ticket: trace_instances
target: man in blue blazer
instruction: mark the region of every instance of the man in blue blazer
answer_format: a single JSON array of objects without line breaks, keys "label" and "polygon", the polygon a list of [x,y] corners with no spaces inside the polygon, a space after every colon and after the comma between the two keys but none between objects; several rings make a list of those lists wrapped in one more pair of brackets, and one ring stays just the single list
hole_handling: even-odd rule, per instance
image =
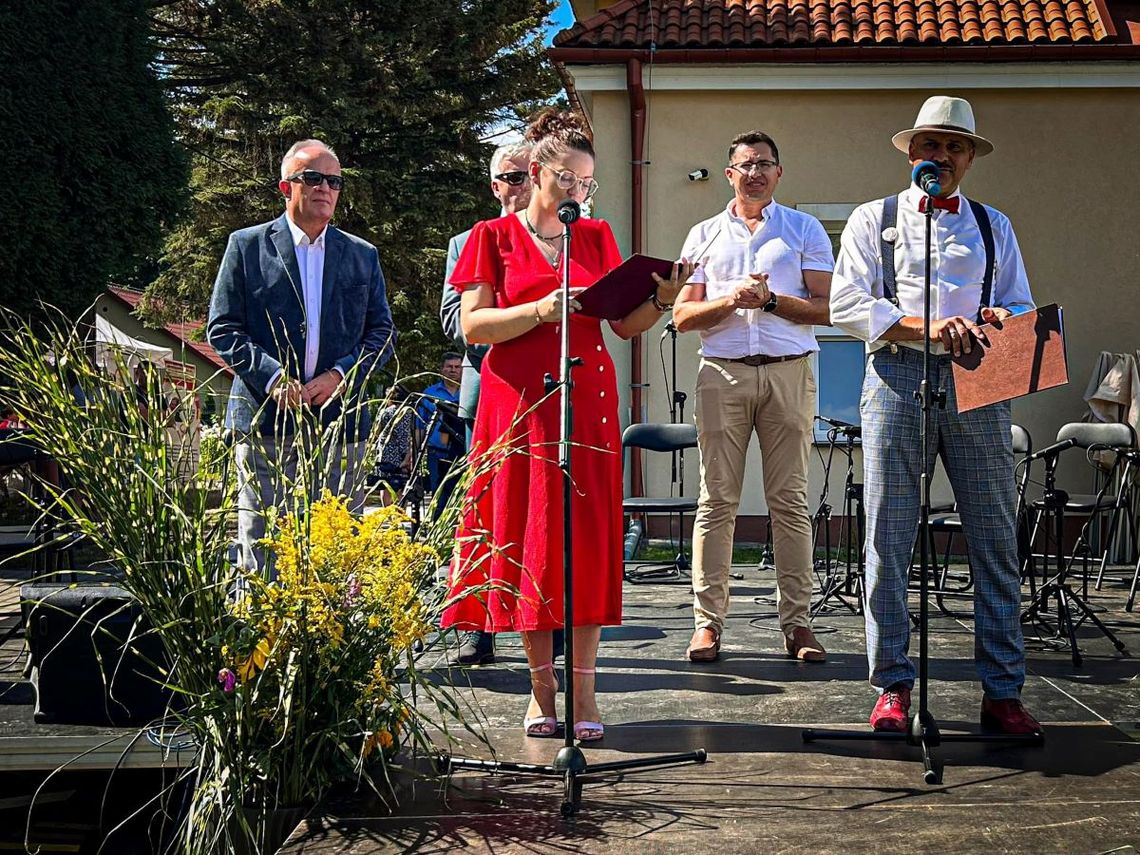
[{"label": "man in blue blazer", "polygon": [[[358,510],[363,498],[360,464],[370,426],[370,414],[361,397],[366,378],[391,357],[396,339],[376,247],[330,225],[344,181],[336,154],[324,143],[309,139],[293,145],[282,160],[280,190],[285,200],[285,213],[279,219],[231,233],[215,283],[207,326],[207,339],[235,373],[224,424],[236,434],[239,487],[239,537],[244,568],[273,573],[257,543],[265,534],[265,513],[284,506],[283,484],[296,479],[300,440],[321,437],[318,472],[302,473],[313,498],[326,488],[349,499]],[[336,424],[338,431],[322,430]]]}]

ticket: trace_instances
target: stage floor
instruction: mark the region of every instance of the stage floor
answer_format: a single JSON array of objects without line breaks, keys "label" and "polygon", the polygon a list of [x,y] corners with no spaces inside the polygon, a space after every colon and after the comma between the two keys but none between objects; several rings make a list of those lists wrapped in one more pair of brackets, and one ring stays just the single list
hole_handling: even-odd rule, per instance
[{"label": "stage floor", "polygon": [[[1123,612],[1126,591],[1117,583],[1091,598],[1136,657],[1120,656],[1103,637],[1082,628],[1084,667],[1075,670],[1067,651],[1051,651],[1031,642],[1024,699],[1048,730],[1045,748],[951,744],[938,749],[945,766],[942,786],[926,786],[917,749],[885,743],[802,743],[802,726],[865,726],[874,695],[867,684],[861,617],[843,611],[819,615],[814,625],[830,656],[826,664],[800,664],[783,655],[774,614],[773,573],[737,566],[732,606],[720,662],[695,666],[682,657],[692,629],[689,589],[675,584],[625,585],[625,625],[605,630],[600,657],[599,698],[608,728],[604,744],[584,750],[591,763],[706,748],[708,763],[653,770],[586,783],[579,817],[569,824],[560,819],[561,785],[557,781],[457,772],[447,787],[420,783],[406,791],[394,813],[364,797],[343,797],[323,803],[286,844],[285,853],[617,852],[701,853],[914,851],[1087,852],[1128,851],[1140,844],[1140,615]],[[35,725],[29,695],[14,668],[0,677],[9,682],[0,704],[0,769],[49,769],[112,738],[116,741],[80,760],[78,768],[108,768],[121,760],[128,739],[137,738],[127,765],[156,766],[163,758],[134,731]],[[529,685],[519,637],[502,636],[496,665],[450,672],[484,713],[488,737],[500,759],[540,763],[551,761],[562,741],[523,738],[520,725]],[[975,729],[980,693],[972,663],[971,621],[940,616],[933,621],[931,709],[945,732]],[[21,643],[14,639],[0,649],[3,662],[12,664]],[[455,752],[488,758],[487,748],[470,743]]]},{"label": "stage floor", "polygon": [[[814,623],[830,657],[825,664],[801,664],[783,656],[774,613],[772,572],[739,566],[720,662],[694,665],[682,657],[692,629],[690,594],[682,584],[625,585],[625,625],[605,630],[600,656],[599,698],[608,728],[603,746],[584,749],[591,763],[706,748],[708,763],[631,773],[586,784],[579,816],[570,824],[559,818],[560,782],[458,771],[447,788],[417,783],[393,813],[362,797],[327,802],[296,831],[283,853],[478,852],[636,852],[701,853],[917,851],[1083,852],[1132,851],[1140,846],[1140,613],[1124,613],[1125,591],[1114,585],[1092,598],[1137,658],[1122,656],[1104,639],[1082,629],[1084,667],[1074,670],[1069,654],[1032,645],[1024,700],[1048,729],[1044,748],[948,744],[937,752],[945,766],[942,786],[925,786],[918,751],[895,743],[802,743],[803,725],[864,727],[875,695],[866,682],[862,618],[846,612],[823,614]],[[500,759],[539,763],[551,761],[562,741],[525,739],[519,731],[529,683],[517,635],[500,638],[497,665],[451,673],[470,685],[470,698],[483,708],[491,743]],[[931,709],[945,732],[976,729],[980,693],[972,663],[971,622],[942,616],[933,621]],[[463,751],[487,758],[487,749],[470,744]]]}]

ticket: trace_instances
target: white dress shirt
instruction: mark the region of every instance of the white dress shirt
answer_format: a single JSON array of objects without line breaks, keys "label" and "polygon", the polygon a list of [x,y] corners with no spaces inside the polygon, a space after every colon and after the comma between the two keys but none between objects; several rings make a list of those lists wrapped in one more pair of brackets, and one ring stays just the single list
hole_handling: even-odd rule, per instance
[{"label": "white dress shirt", "polygon": [[[731,294],[739,284],[747,282],[751,273],[768,273],[768,288],[773,294],[810,298],[803,276],[803,270],[830,272],[833,268],[831,244],[821,223],[812,216],[771,201],[762,211],[762,220],[753,233],[737,214],[734,198],[721,213],[692,227],[684,244],[681,257],[700,263],[689,282],[705,284],[705,300],[715,300]],[[702,354],[709,357],[736,358],[760,354],[771,356],[788,356],[819,350],[812,326],[797,323],[758,309],[738,309],[710,329],[701,330]]]},{"label": "white dress shirt", "polygon": [[[883,297],[882,238],[883,199],[863,204],[852,213],[843,232],[831,288],[831,324],[868,343],[868,352],[889,344],[880,337],[904,316],[922,317],[925,274],[925,215],[919,211],[919,201],[925,194],[913,184],[900,195],[894,249],[897,306]],[[930,319],[937,320],[958,315],[974,320],[979,310],[987,257],[979,227],[967,200],[962,196],[957,213],[935,208],[932,218]],[[1032,309],[1034,305],[1018,244],[1008,217],[987,205],[995,246],[995,266],[990,305],[1018,313]],[[899,342],[897,344],[922,349],[922,342]],[[946,353],[940,342],[933,342],[933,352]]]},{"label": "white dress shirt", "polygon": [[306,382],[314,378],[319,353],[325,243],[326,226],[314,241],[286,215],[296,253],[303,292],[305,315],[305,349],[303,369],[303,378]]}]

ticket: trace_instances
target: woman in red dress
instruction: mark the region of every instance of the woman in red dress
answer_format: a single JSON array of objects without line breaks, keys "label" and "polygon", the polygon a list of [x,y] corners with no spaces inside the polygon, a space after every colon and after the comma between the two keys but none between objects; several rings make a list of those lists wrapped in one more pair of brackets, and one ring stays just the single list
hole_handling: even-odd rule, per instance
[{"label": "woman in red dress", "polygon": [[[558,465],[560,414],[558,394],[546,395],[543,375],[559,376],[561,300],[561,226],[556,206],[569,197],[581,203],[594,194],[594,153],[589,131],[579,116],[549,108],[535,116],[525,134],[533,145],[529,171],[534,190],[526,210],[475,225],[449,282],[462,293],[461,324],[467,341],[493,345],[484,360],[470,462],[478,474],[467,495],[448,592],[455,599],[443,615],[443,625],[465,630],[521,631],[531,673],[532,691],[523,727],[530,736],[553,736],[556,731],[555,703],[558,684],[553,667],[552,630],[563,625],[563,477]],[[574,637],[575,737],[592,742],[603,736],[594,690],[595,665],[601,625],[620,625],[622,569],[622,462],[615,373],[598,319],[574,314],[570,321],[570,352],[583,360],[573,373],[572,521],[574,589]],[[570,312],[581,308],[572,297],[622,261],[609,226],[601,220],[581,219],[573,227]],[[658,278],[656,294],[610,328],[626,340],[650,328],[671,305],[691,272],[691,265],[677,264],[669,281]]]}]

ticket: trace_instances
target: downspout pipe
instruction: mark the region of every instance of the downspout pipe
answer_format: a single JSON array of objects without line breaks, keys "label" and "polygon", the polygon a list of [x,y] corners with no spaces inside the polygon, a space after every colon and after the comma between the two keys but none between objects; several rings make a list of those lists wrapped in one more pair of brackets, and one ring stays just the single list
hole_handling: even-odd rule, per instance
[{"label": "downspout pipe", "polygon": [[[631,197],[631,250],[634,254],[643,252],[643,231],[644,227],[643,188],[646,120],[646,101],[642,78],[642,61],[635,57],[630,57],[627,62],[627,89],[630,107]],[[640,333],[631,340],[630,357],[631,424],[640,422],[643,404],[643,337]],[[640,449],[630,448],[631,494],[636,497],[644,496],[644,479]]]}]

